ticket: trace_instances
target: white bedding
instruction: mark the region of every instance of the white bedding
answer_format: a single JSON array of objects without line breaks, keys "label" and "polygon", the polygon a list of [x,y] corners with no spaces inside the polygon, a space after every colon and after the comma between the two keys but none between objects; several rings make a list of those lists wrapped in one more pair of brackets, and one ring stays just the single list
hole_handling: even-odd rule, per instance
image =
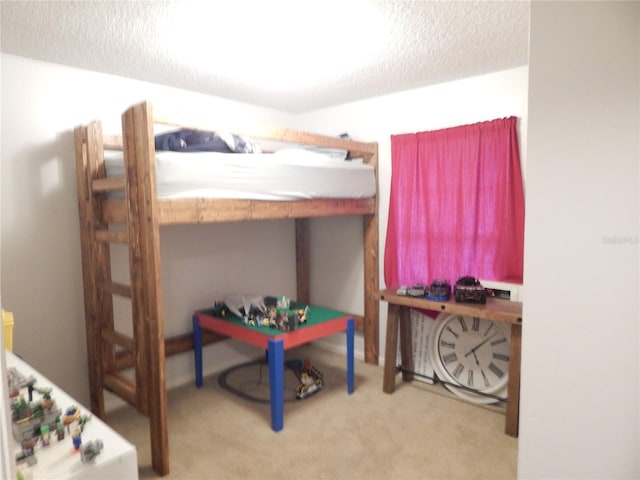
[{"label": "white bedding", "polygon": [[[169,151],[156,151],[156,167],[158,198],[214,198],[272,200],[288,200],[322,198],[371,198],[376,192],[374,168],[359,161],[340,160],[314,152],[297,149],[284,149],[270,154],[237,154],[206,152],[195,152],[185,153]],[[121,176],[125,173],[122,152],[105,152],[105,163],[108,176]]]}]

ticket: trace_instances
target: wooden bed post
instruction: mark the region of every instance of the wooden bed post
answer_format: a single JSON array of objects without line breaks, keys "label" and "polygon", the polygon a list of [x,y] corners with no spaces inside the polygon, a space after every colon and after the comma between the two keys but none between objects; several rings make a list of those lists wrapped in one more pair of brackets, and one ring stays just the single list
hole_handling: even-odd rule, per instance
[{"label": "wooden bed post", "polygon": [[164,476],[169,473],[168,431],[167,422],[167,400],[165,370],[164,316],[162,292],[162,280],[155,166],[155,147],[153,135],[153,121],[150,103],[143,103],[132,107],[125,112],[122,117],[125,165],[128,181],[127,204],[129,223],[129,257],[132,292],[132,311],[134,330],[136,381],[138,396],[138,409],[149,416],[152,463],[153,470]]},{"label": "wooden bed post", "polygon": [[296,248],[296,277],[297,293],[296,300],[301,303],[310,304],[310,220],[307,218],[297,218],[295,222]]},{"label": "wooden bed post", "polygon": [[[378,256],[379,248],[378,197],[379,193],[376,193],[375,210],[373,214],[363,216],[364,277],[364,328],[365,362],[369,364],[378,365],[379,345],[379,303],[377,297],[379,286],[379,271]],[[367,163],[373,166],[376,173],[376,192],[379,192],[378,183],[378,147],[375,143],[370,145],[374,151]]]}]

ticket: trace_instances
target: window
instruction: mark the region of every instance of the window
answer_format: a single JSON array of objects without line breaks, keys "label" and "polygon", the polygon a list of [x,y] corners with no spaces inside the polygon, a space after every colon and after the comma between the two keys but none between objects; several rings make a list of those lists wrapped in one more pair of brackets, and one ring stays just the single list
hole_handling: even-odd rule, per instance
[{"label": "window", "polygon": [[478,278],[522,284],[524,231],[524,196],[515,116],[490,121],[433,131],[392,136],[392,173],[389,215],[384,262],[385,270],[385,281],[388,286],[422,283],[428,284],[435,278],[447,279],[453,282],[463,275],[470,275]]}]

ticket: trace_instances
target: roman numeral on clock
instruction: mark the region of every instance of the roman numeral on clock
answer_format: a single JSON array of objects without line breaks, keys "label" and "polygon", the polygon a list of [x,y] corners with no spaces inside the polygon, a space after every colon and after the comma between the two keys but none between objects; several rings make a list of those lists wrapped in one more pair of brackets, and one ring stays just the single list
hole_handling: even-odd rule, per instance
[{"label": "roman numeral on clock", "polygon": [[509,356],[507,355],[497,353],[493,353],[493,358],[497,360],[501,360],[507,362],[509,361]]},{"label": "roman numeral on clock", "polygon": [[456,379],[460,376],[464,369],[464,367],[463,365],[459,363],[456,367],[453,373],[453,375]]},{"label": "roman numeral on clock", "polygon": [[441,339],[440,344],[441,346],[453,349],[454,347],[455,349],[455,344],[453,343],[442,340]]},{"label": "roman numeral on clock", "polygon": [[468,373],[468,380],[467,382],[469,387],[473,387],[474,370],[469,370]]},{"label": "roman numeral on clock", "polygon": [[458,359],[456,353],[449,353],[451,354],[444,355],[442,358],[444,362],[444,363],[449,364],[457,361]]},{"label": "roman numeral on clock", "polygon": [[493,363],[490,363],[488,367],[498,378],[502,378],[504,376],[505,372],[503,371],[492,362]]},{"label": "roman numeral on clock", "polygon": [[472,326],[472,330],[476,332],[479,332],[480,324],[480,319],[477,317],[473,317]]},{"label": "roman numeral on clock", "polygon": [[459,321],[463,332],[467,332],[468,330],[468,328],[464,319],[464,317],[460,316],[458,318]]}]

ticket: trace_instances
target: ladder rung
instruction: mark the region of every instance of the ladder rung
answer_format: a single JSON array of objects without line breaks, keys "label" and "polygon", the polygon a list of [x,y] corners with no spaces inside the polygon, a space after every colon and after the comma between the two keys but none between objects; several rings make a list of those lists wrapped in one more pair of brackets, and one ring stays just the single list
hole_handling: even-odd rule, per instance
[{"label": "ladder rung", "polygon": [[96,230],[96,240],[103,242],[128,243],[129,239],[128,231],[126,231]]},{"label": "ladder rung", "polygon": [[125,188],[125,177],[107,177],[105,178],[100,178],[93,180],[92,185],[92,190],[94,193],[121,190]]},{"label": "ladder rung", "polygon": [[111,135],[103,134],[103,145],[105,149],[114,150],[123,150],[123,141],[121,135]]},{"label": "ladder rung", "polygon": [[132,351],[126,350],[119,350],[121,351],[116,351],[115,356],[115,370],[119,371],[127,369],[134,367],[135,363],[135,358]]},{"label": "ladder rung", "polygon": [[106,285],[106,289],[113,295],[118,295],[122,297],[131,298],[131,286],[116,282],[111,282]]},{"label": "ladder rung", "polygon": [[121,375],[111,373],[106,375],[105,374],[104,383],[105,388],[112,392],[133,406],[137,408],[137,400],[136,387],[133,381]]},{"label": "ladder rung", "polygon": [[129,351],[134,352],[135,346],[134,339],[130,336],[120,332],[114,330],[108,331],[110,330],[103,329],[101,334],[103,339],[110,342],[122,347]]}]

